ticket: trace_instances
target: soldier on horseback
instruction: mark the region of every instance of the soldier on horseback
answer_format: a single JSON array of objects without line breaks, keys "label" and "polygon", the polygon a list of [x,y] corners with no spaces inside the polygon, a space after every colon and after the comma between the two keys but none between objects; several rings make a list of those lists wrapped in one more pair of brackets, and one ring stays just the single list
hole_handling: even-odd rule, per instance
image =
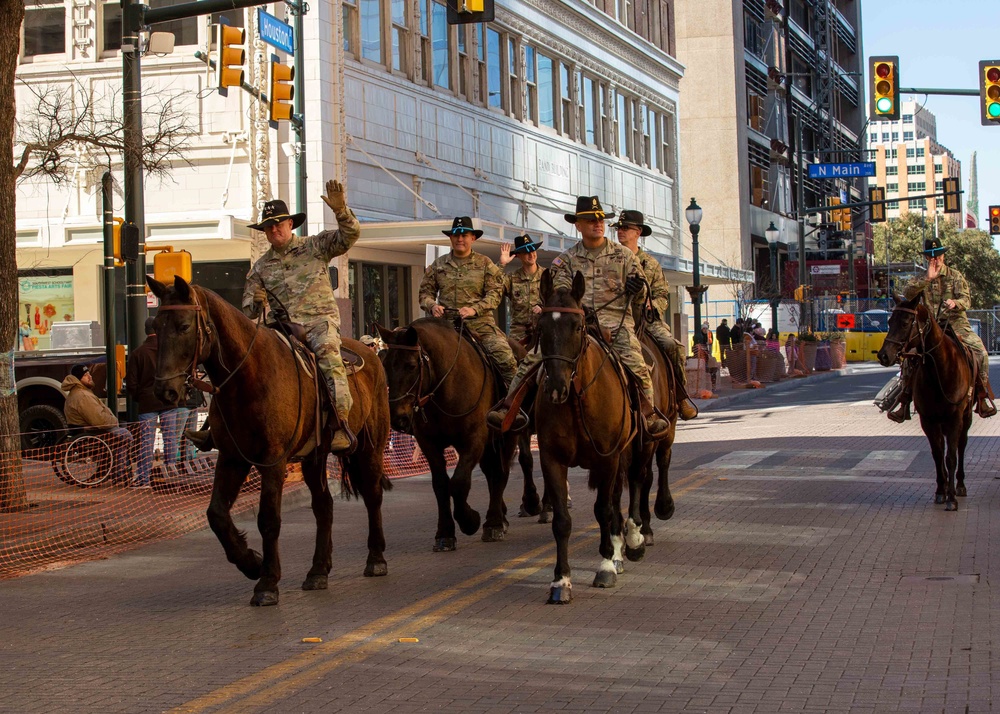
[{"label": "soldier on horseback", "polygon": [[[943,316],[951,326],[959,340],[972,351],[979,364],[977,383],[975,389],[976,413],[985,418],[993,416],[997,411],[993,401],[994,397],[989,382],[989,356],[980,338],[973,330],[965,313],[971,305],[968,283],[959,271],[945,265],[944,252],[948,249],[936,238],[925,240],[923,254],[928,257],[928,268],[925,276],[913,278],[904,288],[904,300],[910,300],[922,292],[927,306],[933,315]],[[905,360],[901,376],[903,388],[896,406],[887,416],[898,424],[910,418],[910,402],[913,396]]]},{"label": "soldier on horseback", "polygon": [[669,284],[658,261],[639,246],[639,238],[649,236],[652,231],[651,227],[644,224],[644,215],[636,210],[623,210],[618,221],[610,226],[616,229],[619,243],[634,253],[647,279],[649,292],[646,302],[650,307],[652,319],[646,323],[645,329],[660,348],[670,364],[674,365],[676,392],[676,401],[679,406],[680,419],[689,420],[697,416],[698,410],[687,394],[685,388],[686,377],[684,356],[681,351],[680,345],[673,337],[670,329],[664,319],[667,314],[669,295]]},{"label": "soldier on horseback", "polygon": [[[581,235],[581,241],[554,260],[552,266],[554,287],[571,288],[576,272],[581,272],[586,280],[585,305],[595,312],[600,325],[612,332],[612,345],[621,361],[638,378],[642,391],[642,414],[646,421],[646,431],[652,439],[663,438],[669,431],[668,423],[653,410],[654,399],[652,381],[641,352],[641,347],[634,331],[631,305],[643,306],[642,285],[645,277],[634,255],[605,237],[605,219],[614,218],[614,214],[606,214],[597,197],[579,196],[575,214],[564,214],[567,222],[575,224]],[[489,413],[487,421],[493,429],[501,430],[522,380],[543,359],[538,351],[529,354],[520,364],[507,397],[501,405]],[[528,422],[522,411],[514,420],[512,429],[523,428]]]},{"label": "soldier on horseback", "polygon": [[465,327],[476,337],[498,366],[506,385],[510,384],[517,367],[517,362],[505,335],[496,324],[493,313],[503,298],[503,273],[489,258],[473,251],[472,244],[484,232],[473,227],[471,218],[463,216],[454,218],[452,229],[443,233],[449,237],[452,247],[451,252],[436,259],[426,270],[419,288],[419,305],[434,317],[444,317],[446,310],[452,310],[465,320]]},{"label": "soldier on horseback", "polygon": [[510,298],[511,304],[510,339],[522,343],[527,347],[533,337],[540,309],[539,289],[542,272],[537,265],[537,253],[540,243],[533,242],[527,234],[515,236],[513,250],[508,243],[501,245],[500,266],[505,267],[516,257],[522,265],[513,273],[504,275],[504,293]]}]

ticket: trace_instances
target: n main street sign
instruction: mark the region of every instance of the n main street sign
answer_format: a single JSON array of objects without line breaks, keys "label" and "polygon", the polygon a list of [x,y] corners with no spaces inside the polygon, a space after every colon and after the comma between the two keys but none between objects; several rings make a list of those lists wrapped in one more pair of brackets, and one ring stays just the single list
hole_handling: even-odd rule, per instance
[{"label": "n main street sign", "polygon": [[259,32],[262,41],[275,47],[290,55],[294,55],[294,35],[292,27],[262,9],[258,9],[258,18]]},{"label": "n main street sign", "polygon": [[876,173],[876,166],[874,162],[856,162],[854,163],[814,163],[808,165],[808,177],[812,179],[830,179],[843,178],[874,177]]}]

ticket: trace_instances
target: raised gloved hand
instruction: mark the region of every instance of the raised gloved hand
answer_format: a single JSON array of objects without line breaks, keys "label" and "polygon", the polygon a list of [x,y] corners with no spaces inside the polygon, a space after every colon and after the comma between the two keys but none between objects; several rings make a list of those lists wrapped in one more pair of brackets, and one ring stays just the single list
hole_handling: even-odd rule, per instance
[{"label": "raised gloved hand", "polygon": [[335,180],[331,180],[326,183],[326,193],[322,197],[323,200],[334,213],[343,213],[347,208],[345,186],[340,182]]},{"label": "raised gloved hand", "polygon": [[625,293],[629,295],[636,295],[643,289],[644,281],[638,275],[632,275],[627,278],[625,282]]}]

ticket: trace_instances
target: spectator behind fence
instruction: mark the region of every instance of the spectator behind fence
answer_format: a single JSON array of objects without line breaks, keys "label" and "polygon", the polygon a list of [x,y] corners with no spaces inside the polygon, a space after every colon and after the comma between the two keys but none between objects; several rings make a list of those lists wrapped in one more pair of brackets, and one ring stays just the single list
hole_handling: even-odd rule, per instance
[{"label": "spectator behind fence", "polygon": [[[175,423],[175,434],[173,440],[178,446],[178,461],[183,462],[191,461],[197,456],[197,450],[195,446],[184,434],[185,430],[197,431],[199,427],[198,422],[199,409],[207,405],[205,395],[201,390],[189,387],[187,400],[183,406],[178,408]],[[199,380],[205,380],[207,375],[199,369],[197,375]]]},{"label": "spectator behind fence", "polygon": [[145,322],[146,340],[129,357],[125,379],[128,394],[137,402],[140,422],[140,445],[138,459],[138,472],[136,480],[138,486],[150,486],[156,426],[159,425],[163,439],[163,457],[165,463],[175,463],[177,454],[176,438],[178,410],[167,406],[156,397],[153,391],[157,366],[157,338],[155,333],[154,318],[150,317]]},{"label": "spectator behind fence", "polygon": [[720,356],[720,360],[724,363],[728,352],[731,348],[731,331],[728,324],[728,320],[724,318],[721,322],[716,331],[716,338],[719,346]]},{"label": "spectator behind fence", "polygon": [[67,394],[64,409],[64,413],[69,424],[74,427],[87,427],[105,430],[105,440],[112,449],[114,462],[113,478],[128,481],[131,476],[129,461],[129,453],[133,443],[133,438],[130,432],[118,424],[118,419],[105,402],[99,399],[93,391],[94,385],[93,377],[88,366],[83,364],[76,364],[65,378],[60,387]]},{"label": "spectator behind fence", "polygon": [[694,345],[707,345],[709,353],[711,353],[714,339],[712,335],[709,323],[706,321],[702,323],[700,331],[696,333],[693,339]]},{"label": "spectator behind fence", "polygon": [[738,317],[730,331],[730,346],[732,350],[742,345],[743,329],[743,319]]},{"label": "spectator behind fence", "polygon": [[705,370],[709,375],[711,383],[711,391],[715,391],[717,387],[717,381],[719,370],[719,363],[712,354],[710,346],[705,344],[697,344],[695,347],[695,355],[699,362],[699,370],[701,367],[701,363],[705,363]]}]

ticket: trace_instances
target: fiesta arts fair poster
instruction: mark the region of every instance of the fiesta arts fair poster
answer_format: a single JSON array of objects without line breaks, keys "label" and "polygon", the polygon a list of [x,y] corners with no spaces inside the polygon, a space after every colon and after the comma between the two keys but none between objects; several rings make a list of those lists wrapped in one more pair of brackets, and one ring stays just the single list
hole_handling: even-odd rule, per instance
[{"label": "fiesta arts fair poster", "polygon": [[55,276],[53,277],[19,277],[19,326],[20,348],[24,350],[47,349],[50,345],[50,329],[55,322],[73,321],[74,315],[73,276]]}]

